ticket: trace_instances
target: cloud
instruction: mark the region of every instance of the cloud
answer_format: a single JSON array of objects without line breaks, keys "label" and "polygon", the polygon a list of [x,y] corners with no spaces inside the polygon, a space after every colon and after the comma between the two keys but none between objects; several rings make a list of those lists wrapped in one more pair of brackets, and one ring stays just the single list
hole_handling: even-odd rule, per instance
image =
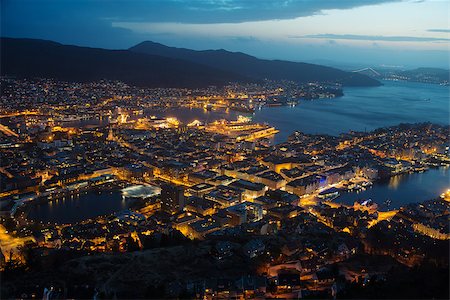
[{"label": "cloud", "polygon": [[316,34],[314,35],[290,36],[288,38],[306,38],[323,39],[346,40],[351,40],[374,41],[399,42],[437,42],[450,41],[449,38],[425,37],[403,36],[388,36],[366,35],[340,34]]},{"label": "cloud", "polygon": [[[176,19],[165,19],[166,22],[199,23],[236,23],[252,21],[261,21],[279,19],[291,19],[318,14],[323,10],[338,9],[347,9],[364,6],[381,4],[391,2],[399,2],[404,0],[338,0],[340,1],[332,0],[166,0],[162,1],[158,0],[151,1],[158,10],[170,5]],[[179,16],[177,12],[187,12],[197,12],[193,15],[187,15]]]},{"label": "cloud", "polygon": [[207,23],[236,23],[252,21],[280,20],[285,19],[291,19],[319,14],[324,10],[339,9],[348,9],[365,6],[382,4],[392,2],[400,2],[404,0],[338,0],[340,1],[332,0],[209,0],[205,1],[201,0],[169,0],[169,2],[174,1],[179,5],[176,10],[184,11],[186,9],[190,10],[195,9],[199,12],[207,12],[196,16],[187,16],[186,21],[184,18],[172,21],[184,22]]},{"label": "cloud", "polygon": [[4,0],[6,4],[2,6],[3,14],[19,19],[23,17],[23,11],[32,12],[31,19],[24,19],[25,22],[33,22],[37,20],[44,20],[51,15],[57,15],[72,19],[90,18],[92,20],[113,20],[117,22],[168,22],[205,24],[222,23],[238,23],[250,21],[259,21],[283,19],[291,19],[318,14],[323,10],[336,9],[349,9],[363,6],[402,1],[402,0],[287,0],[152,0],[148,1],[138,0],[116,0],[112,1],[96,0],[63,1],[45,0],[23,1],[18,0],[12,1]]},{"label": "cloud", "polygon": [[431,32],[437,32],[446,33],[450,33],[450,29],[429,29],[426,31]]}]

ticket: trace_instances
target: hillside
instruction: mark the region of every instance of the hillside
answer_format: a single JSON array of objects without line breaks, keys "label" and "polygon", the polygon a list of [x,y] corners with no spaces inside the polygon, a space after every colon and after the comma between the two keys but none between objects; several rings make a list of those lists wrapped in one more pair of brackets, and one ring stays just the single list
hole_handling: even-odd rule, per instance
[{"label": "hillside", "polygon": [[337,82],[341,83],[345,86],[377,86],[381,84],[378,81],[362,74],[347,72],[337,69],[313,64],[276,60],[264,60],[239,52],[231,52],[224,50],[209,50],[199,51],[181,48],[170,47],[157,43],[146,41],[128,49],[137,53],[143,53],[181,59],[193,62],[239,74],[243,76],[258,79],[266,78],[276,80],[280,80],[284,79],[291,80],[301,83],[317,81],[324,82]]},{"label": "hillside", "polygon": [[414,79],[423,79],[427,78],[436,80],[437,81],[449,81],[450,79],[450,70],[446,69],[434,68],[418,68],[416,69],[403,71],[401,74],[405,76],[407,76]]},{"label": "hillside", "polygon": [[63,45],[55,42],[31,39],[1,38],[1,75],[21,77],[37,77],[54,78],[60,80],[84,82],[103,79],[118,80],[138,86],[155,87],[187,87],[192,88],[213,85],[221,86],[231,81],[249,81],[245,77],[232,72],[220,70],[207,66],[183,60],[155,55],[151,55],[122,50],[111,50]]}]

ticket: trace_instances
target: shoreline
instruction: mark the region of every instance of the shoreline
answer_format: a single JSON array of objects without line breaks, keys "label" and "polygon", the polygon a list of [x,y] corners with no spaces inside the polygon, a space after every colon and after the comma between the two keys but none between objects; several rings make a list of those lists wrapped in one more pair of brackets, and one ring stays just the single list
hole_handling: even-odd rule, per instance
[{"label": "shoreline", "polygon": [[[342,202],[336,201],[348,194],[357,194],[361,191],[349,191],[341,189],[342,193],[337,197],[331,201],[323,200],[317,200],[316,205],[320,203],[332,203],[336,205],[347,207],[351,207],[354,206]],[[38,202],[33,201],[25,203],[23,206],[19,207],[24,210],[29,210],[34,208],[40,205],[46,205],[50,202],[52,202],[56,199],[50,199],[47,197],[41,197]],[[390,177],[383,178],[372,181],[373,184],[365,190],[372,189],[374,185],[379,184],[386,184],[392,177],[399,176],[415,175],[422,172],[403,172],[403,173],[394,175]],[[386,210],[379,206],[385,205],[382,203],[377,203],[378,205],[377,211],[382,213],[386,213],[391,211],[398,210],[410,204],[417,203],[421,203],[423,201],[412,202],[395,207],[390,207]],[[97,188],[84,189],[82,192],[85,194],[92,192],[98,191],[105,192],[109,192],[120,191],[118,185],[115,186],[117,187]],[[104,216],[109,216],[121,211],[119,210],[105,215],[100,215],[75,222],[74,224],[78,223],[82,223],[86,221],[98,218]],[[430,169],[437,170],[444,168],[449,168],[449,165],[445,166],[435,167],[430,167]],[[27,216],[26,220],[30,220],[34,222],[45,222],[40,220],[32,219]],[[62,225],[66,223],[54,222],[50,222],[55,224]],[[426,173],[430,171],[426,170],[421,173]],[[17,213],[22,212],[22,210],[18,210]],[[70,193],[66,193],[65,195],[70,195]],[[438,194],[435,198],[439,198]]]}]

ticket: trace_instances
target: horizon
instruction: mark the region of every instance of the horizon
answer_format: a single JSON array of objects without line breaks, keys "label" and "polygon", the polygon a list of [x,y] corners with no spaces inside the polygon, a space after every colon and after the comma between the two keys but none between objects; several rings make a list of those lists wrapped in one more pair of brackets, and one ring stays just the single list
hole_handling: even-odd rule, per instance
[{"label": "horizon", "polygon": [[143,41],[151,41],[172,47],[197,50],[224,49],[233,52],[242,52],[263,59],[276,59],[300,62],[324,63],[334,67],[371,66],[397,66],[405,68],[434,67],[448,69],[449,63],[448,53],[450,42],[447,15],[449,4],[445,1],[405,1],[373,0],[362,3],[358,1],[285,1],[281,6],[269,1],[263,1],[257,6],[251,1],[228,0],[224,1],[127,1],[111,1],[106,6],[104,1],[31,1],[2,1],[1,35],[5,37],[43,39],[70,45],[109,49],[127,49]]}]

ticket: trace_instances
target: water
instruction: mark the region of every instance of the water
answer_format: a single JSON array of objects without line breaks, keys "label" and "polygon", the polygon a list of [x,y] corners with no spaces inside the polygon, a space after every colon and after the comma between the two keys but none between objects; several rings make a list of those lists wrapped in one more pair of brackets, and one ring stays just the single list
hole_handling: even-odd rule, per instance
[{"label": "water", "polygon": [[77,222],[102,215],[110,214],[127,208],[127,202],[123,199],[120,190],[114,190],[112,191],[104,191],[100,192],[94,191],[90,191],[76,195],[70,196],[49,202],[43,203],[32,207],[28,216],[31,219],[47,222],[56,223],[72,223]]},{"label": "water", "polygon": [[278,129],[280,133],[276,135],[275,142],[285,141],[290,134],[297,130],[307,133],[337,135],[351,130],[360,131],[370,131],[377,128],[396,125],[403,123],[431,122],[443,125],[449,124],[450,111],[449,107],[450,101],[449,88],[437,85],[416,83],[385,81],[383,86],[367,88],[345,88],[343,97],[332,99],[323,99],[308,101],[302,101],[295,107],[276,107],[264,108],[254,114],[254,120],[258,122],[267,122]]},{"label": "water", "polygon": [[[423,201],[439,197],[439,195],[450,187],[449,177],[450,175],[450,168],[431,169],[423,173],[416,173],[400,175],[391,178],[384,181],[378,182],[364,191],[359,192],[343,193],[334,202],[352,205],[357,199],[371,199],[379,205],[379,209],[383,211],[386,210],[396,209],[409,203],[423,202]],[[70,197],[56,201],[41,204],[33,207],[29,214],[29,218],[45,222],[58,223],[72,223],[77,222],[102,215],[110,214],[127,208],[126,202],[122,197],[120,191],[98,192],[91,191],[78,196]],[[392,201],[391,205],[387,207],[384,203],[388,198]]]},{"label": "water", "polygon": [[[419,173],[405,174],[392,177],[386,180],[374,183],[372,187],[360,192],[342,193],[340,197],[334,200],[334,202],[352,205],[357,199],[371,199],[378,204],[380,210],[396,209],[409,203],[415,203],[436,198],[450,187],[450,168],[446,167],[447,168],[431,169],[423,173]],[[392,202],[389,207],[383,203],[389,198]]]},{"label": "water", "polygon": [[297,106],[266,107],[251,114],[241,112],[220,110],[207,111],[200,108],[174,108],[161,112],[146,111],[148,115],[156,115],[162,117],[176,117],[185,124],[197,119],[203,122],[210,122],[220,119],[235,120],[238,115],[252,116],[253,121],[270,124],[281,131],[274,138],[275,143],[284,142],[296,130],[312,134],[322,134],[337,135],[351,131],[370,131],[381,127],[392,126],[403,123],[431,122],[443,125],[449,124],[450,112],[450,96],[448,87],[430,84],[384,81],[381,87],[363,87],[345,88],[343,97],[331,99],[301,100]]},{"label": "water", "polygon": [[227,111],[224,109],[217,109],[209,111],[202,108],[168,108],[163,111],[151,110],[145,110],[146,115],[150,116],[154,115],[160,117],[166,118],[167,117],[175,117],[183,123],[190,123],[195,120],[198,120],[204,123],[209,123],[214,121],[223,119],[230,120],[236,120],[239,115],[251,115],[251,114],[229,110]]}]

